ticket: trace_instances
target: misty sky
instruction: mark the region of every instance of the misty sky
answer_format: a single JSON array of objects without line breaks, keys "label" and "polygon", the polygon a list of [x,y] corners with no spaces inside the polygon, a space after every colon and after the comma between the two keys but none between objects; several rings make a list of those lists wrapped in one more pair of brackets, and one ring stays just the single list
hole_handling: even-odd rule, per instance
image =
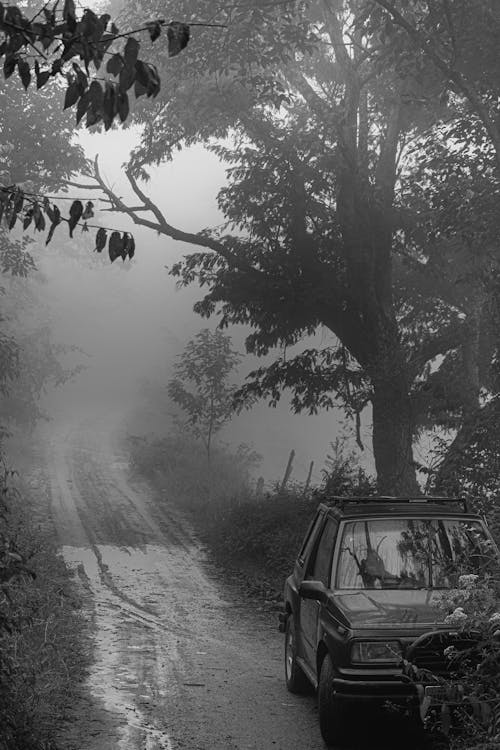
[{"label": "misty sky", "polygon": [[[78,236],[76,251],[62,234],[50,250],[43,250],[42,270],[46,275],[46,294],[50,297],[54,330],[57,339],[83,348],[88,356],[78,354],[70,360],[84,362],[88,369],[72,383],[51,394],[46,400],[47,408],[55,418],[66,421],[92,415],[107,419],[120,419],[133,407],[140,412],[144,407],[139,400],[139,382],[145,380],[157,384],[167,381],[175,358],[187,340],[204,327],[216,327],[216,318],[205,321],[191,311],[193,303],[201,294],[198,288],[179,290],[165,268],[192,249],[146,229],[134,228],[127,216],[97,211],[96,217],[99,224],[122,230],[133,230],[136,240],[136,256],[133,263],[117,261],[112,265],[93,254],[93,234]],[[293,478],[304,481],[311,460],[315,460],[315,476],[318,481],[330,443],[339,433],[342,413],[338,411],[312,416],[290,414],[286,397],[278,409],[269,408],[263,403],[237,417],[221,436],[224,441],[234,444],[246,442],[265,457],[260,471],[268,481],[283,475],[290,449],[297,451]],[[173,163],[154,169],[147,190],[172,224],[193,232],[220,223],[224,220],[217,207],[216,195],[225,178],[224,167],[214,155],[198,146],[177,154]],[[126,178],[119,171],[136,139],[134,128],[99,134],[82,133],[81,138],[89,157],[99,153],[102,173],[118,194],[128,197]],[[168,430],[168,413],[153,417],[144,411],[144,429]],[[236,348],[243,352],[244,328],[229,330]],[[246,356],[240,369],[241,377],[262,360]],[[371,463],[368,447],[362,463]],[[314,342],[319,346],[323,341],[321,332]],[[88,192],[87,196],[95,200],[96,193]],[[85,196],[80,189],[74,195]],[[106,207],[96,202],[97,209]]]}]

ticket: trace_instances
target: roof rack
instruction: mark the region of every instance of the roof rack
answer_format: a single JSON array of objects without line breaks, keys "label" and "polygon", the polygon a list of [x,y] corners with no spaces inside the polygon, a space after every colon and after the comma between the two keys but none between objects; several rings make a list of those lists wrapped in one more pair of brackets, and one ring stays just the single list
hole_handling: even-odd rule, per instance
[{"label": "roof rack", "polygon": [[342,507],[346,504],[351,503],[355,504],[368,503],[390,503],[394,504],[403,503],[437,503],[441,504],[450,503],[461,503],[465,513],[470,512],[468,503],[465,498],[445,496],[426,495],[414,496],[394,496],[384,495],[346,496],[334,495],[325,499],[326,503]]}]

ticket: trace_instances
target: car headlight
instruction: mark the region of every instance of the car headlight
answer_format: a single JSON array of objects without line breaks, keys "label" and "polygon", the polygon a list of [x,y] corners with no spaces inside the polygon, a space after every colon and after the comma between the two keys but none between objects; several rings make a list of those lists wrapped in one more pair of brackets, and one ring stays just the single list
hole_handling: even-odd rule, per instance
[{"label": "car headlight", "polygon": [[354,663],[399,663],[402,658],[402,649],[399,641],[358,641],[353,644],[351,648],[351,661]]}]

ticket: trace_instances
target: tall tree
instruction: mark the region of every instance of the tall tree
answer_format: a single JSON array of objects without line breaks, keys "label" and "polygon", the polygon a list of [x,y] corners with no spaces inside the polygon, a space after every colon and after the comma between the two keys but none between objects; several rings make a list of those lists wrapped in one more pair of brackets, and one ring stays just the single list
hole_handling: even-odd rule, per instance
[{"label": "tall tree", "polygon": [[[252,392],[275,394],[278,386],[292,386],[297,408],[332,402],[331,390],[346,382],[343,394],[350,394],[352,384],[361,382],[373,409],[373,446],[380,487],[382,491],[413,492],[417,489],[412,451],[413,428],[408,357],[399,332],[392,277],[395,192],[404,137],[428,125],[430,114],[415,101],[424,96],[434,96],[435,78],[420,83],[415,73],[398,69],[392,47],[364,3],[313,3],[278,6],[266,3],[244,4],[224,14],[229,29],[216,56],[198,43],[171,69],[177,83],[159,100],[152,126],[145,128],[143,143],[134,155],[129,176],[139,198],[142,192],[135,181],[147,162],[169,157],[175,144],[231,134],[237,140],[237,147],[215,146],[218,153],[232,164],[230,186],[220,193],[220,204],[236,234],[219,236],[214,231],[191,236],[172,227],[159,211],[154,212],[156,226],[166,234],[208,248],[172,270],[187,284],[195,279],[211,288],[197,310],[208,315],[220,305],[223,324],[247,322],[255,329],[247,340],[247,349],[262,355],[275,345],[293,344],[322,324],[341,342],[337,351],[328,353],[321,368],[316,353],[277,365],[258,375]],[[183,4],[183,14],[201,12],[204,2]]]}]

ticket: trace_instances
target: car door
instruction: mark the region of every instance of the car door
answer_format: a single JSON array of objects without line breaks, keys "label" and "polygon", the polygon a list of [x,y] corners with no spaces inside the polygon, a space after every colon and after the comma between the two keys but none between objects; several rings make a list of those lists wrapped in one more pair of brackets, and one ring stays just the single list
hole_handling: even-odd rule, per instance
[{"label": "car door", "polygon": [[[339,524],[333,518],[328,518],[323,528],[315,549],[309,561],[304,580],[320,581],[328,588],[330,583],[334,544]],[[317,601],[300,598],[300,630],[303,649],[303,656],[308,664],[315,670],[319,615],[321,604]]]}]

